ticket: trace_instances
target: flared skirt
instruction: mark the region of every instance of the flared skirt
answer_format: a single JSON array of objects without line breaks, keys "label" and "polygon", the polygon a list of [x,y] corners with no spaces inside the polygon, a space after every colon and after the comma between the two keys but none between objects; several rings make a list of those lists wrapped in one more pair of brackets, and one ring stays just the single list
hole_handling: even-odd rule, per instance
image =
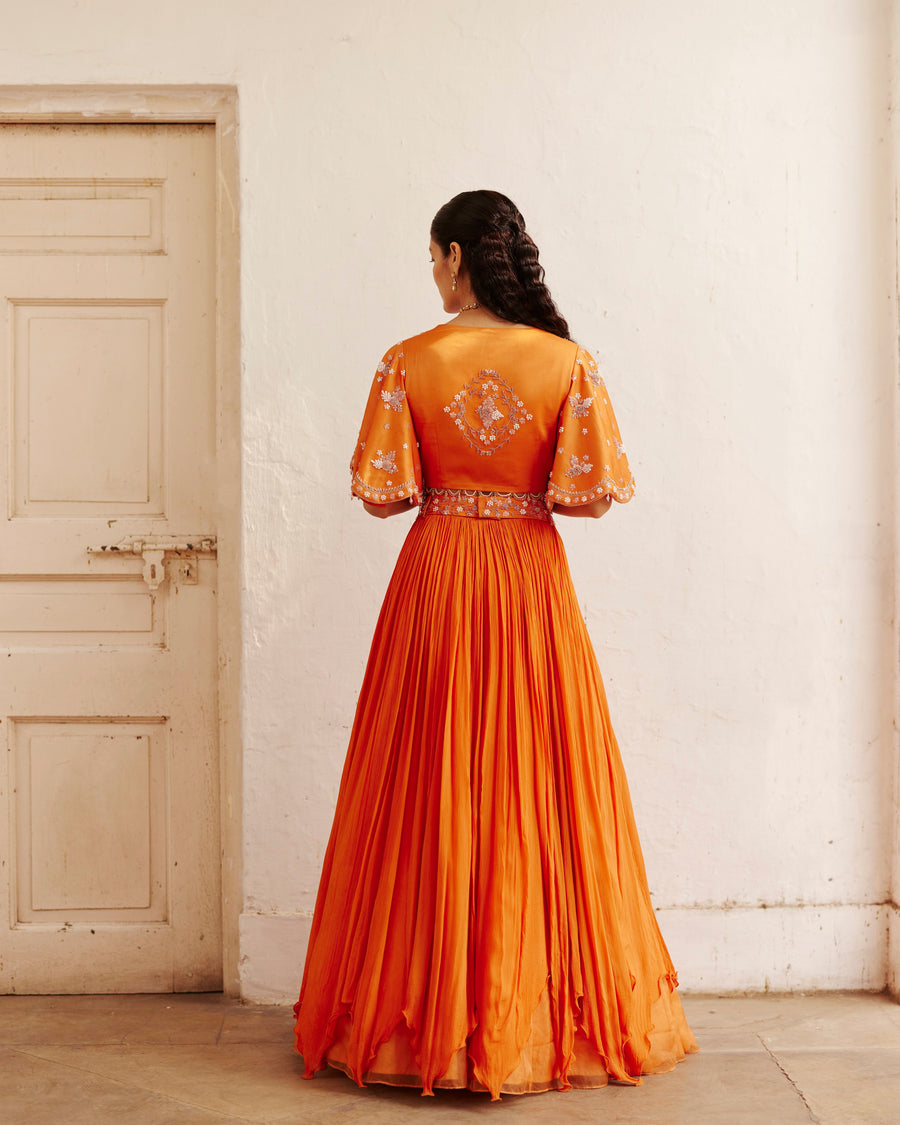
[{"label": "flared skirt", "polygon": [[427,513],[416,519],[402,548],[380,613],[361,690],[319,889],[297,1012],[295,1038],[308,1077],[327,1064],[341,1068],[360,1084],[371,1081],[423,1087],[470,1087],[498,1095],[619,1082],[638,1084],[642,1074],[666,1071],[697,1048],[677,997],[677,977],[652,909],[633,811],[599,669],[574,593],[561,540],[554,524],[531,519],[482,519]]}]

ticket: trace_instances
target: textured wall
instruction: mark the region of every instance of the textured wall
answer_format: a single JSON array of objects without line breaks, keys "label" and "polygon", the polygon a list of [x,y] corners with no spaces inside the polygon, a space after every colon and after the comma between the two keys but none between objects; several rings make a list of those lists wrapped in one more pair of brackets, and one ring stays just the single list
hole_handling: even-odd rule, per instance
[{"label": "textured wall", "polygon": [[159,0],[151,9],[98,0],[6,6],[0,56],[4,82],[237,83],[240,95],[245,524],[245,910],[242,926],[244,990],[251,999],[294,994],[359,681],[379,603],[408,521],[373,522],[348,497],[347,464],[374,365],[387,346],[442,319],[427,260],[428,223],[436,207],[464,187],[496,186],[518,201],[541,248],[551,287],[579,340],[601,358],[639,489],[635,500],[597,525],[559,521],[608,689],[662,923],[685,988],[883,986],[886,974],[895,665],[893,602],[894,251],[888,108],[889,3],[854,0],[762,0],[724,5],[711,0],[491,0],[298,3],[293,0]]},{"label": "textured wall", "polygon": [[[895,719],[893,737],[893,831],[889,850],[892,855],[893,876],[892,880],[887,973],[888,986],[894,996],[900,1001],[900,726],[900,675],[895,680]],[[900,158],[900,116],[895,108],[900,104],[900,67],[896,66],[897,53],[900,48],[900,3],[891,3],[891,104],[889,140],[892,160],[892,184],[894,215],[893,248],[900,273]],[[900,604],[900,569],[896,561],[900,556],[900,519],[898,515],[898,499],[895,494],[894,586],[894,645],[892,658],[895,662],[900,656],[897,609]],[[895,434],[894,438],[895,462],[891,468],[896,490],[898,441],[900,437],[900,396],[895,380]],[[894,372],[900,372],[900,340],[895,336]],[[900,331],[900,293],[895,292],[896,323]]]}]

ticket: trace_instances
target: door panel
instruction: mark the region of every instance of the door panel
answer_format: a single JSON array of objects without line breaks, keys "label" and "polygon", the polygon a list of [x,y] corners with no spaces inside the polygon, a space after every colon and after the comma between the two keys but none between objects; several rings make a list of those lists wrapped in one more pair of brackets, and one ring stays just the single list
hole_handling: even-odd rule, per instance
[{"label": "door panel", "polygon": [[104,302],[43,303],[15,301],[12,346],[14,359],[13,392],[16,404],[13,445],[15,468],[15,516],[164,515],[162,470],[163,344],[164,304]]},{"label": "door panel", "polygon": [[[0,414],[5,513],[0,534],[0,731],[8,750],[0,767],[0,846],[8,840],[8,862],[0,866],[0,992],[123,992],[215,989],[221,985],[217,720],[215,354],[215,128],[205,125],[25,124],[0,127],[0,372],[5,409]],[[162,543],[180,548],[147,555]]]}]

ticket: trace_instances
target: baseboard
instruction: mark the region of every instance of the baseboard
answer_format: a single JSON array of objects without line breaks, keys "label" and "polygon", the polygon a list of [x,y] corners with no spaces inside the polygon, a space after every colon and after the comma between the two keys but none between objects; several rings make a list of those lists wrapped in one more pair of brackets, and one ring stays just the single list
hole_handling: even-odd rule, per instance
[{"label": "baseboard", "polygon": [[887,987],[892,996],[900,1002],[900,905],[893,903],[888,907],[888,942]]},{"label": "baseboard", "polygon": [[274,1005],[295,1003],[298,997],[301,977],[312,921],[312,914],[267,914],[243,913],[240,919],[240,950],[239,965],[242,999],[251,1002]]},{"label": "baseboard", "polygon": [[[657,918],[678,973],[682,992],[883,990],[887,983],[888,920],[891,908],[885,904],[706,908],[694,909],[672,908],[657,910]],[[900,923],[896,935],[900,942]]]},{"label": "baseboard", "polygon": [[[900,982],[900,912],[896,906],[868,905],[689,908],[663,908],[656,914],[677,971],[682,992],[807,991],[830,990],[883,990],[890,980],[896,993]],[[296,1000],[312,921],[310,914],[274,915],[244,913],[240,921],[241,997],[247,1001],[266,1004],[292,1004]],[[889,947],[889,925],[894,935]]]}]

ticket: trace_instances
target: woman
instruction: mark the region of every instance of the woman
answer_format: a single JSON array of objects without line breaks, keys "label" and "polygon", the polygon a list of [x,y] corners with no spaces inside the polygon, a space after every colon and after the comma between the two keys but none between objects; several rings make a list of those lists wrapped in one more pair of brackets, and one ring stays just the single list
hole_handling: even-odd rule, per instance
[{"label": "woman", "polygon": [[545,285],[537,251],[513,202],[495,191],[459,194],[437,212],[431,230],[432,273],[450,321],[395,346],[379,363],[351,467],[353,491],[370,514],[386,518],[421,503],[385,596],[362,686],[316,906],[294,1031],[308,1078],[326,1063],[342,1069],[358,1082],[486,1090],[494,1100],[502,1094],[640,1081],[640,1075],[668,1070],[696,1047],[676,993],[677,979],[653,912],[626,782],[600,676],[551,513],[598,518],[635,490],[606,389],[591,355],[575,344]]}]

